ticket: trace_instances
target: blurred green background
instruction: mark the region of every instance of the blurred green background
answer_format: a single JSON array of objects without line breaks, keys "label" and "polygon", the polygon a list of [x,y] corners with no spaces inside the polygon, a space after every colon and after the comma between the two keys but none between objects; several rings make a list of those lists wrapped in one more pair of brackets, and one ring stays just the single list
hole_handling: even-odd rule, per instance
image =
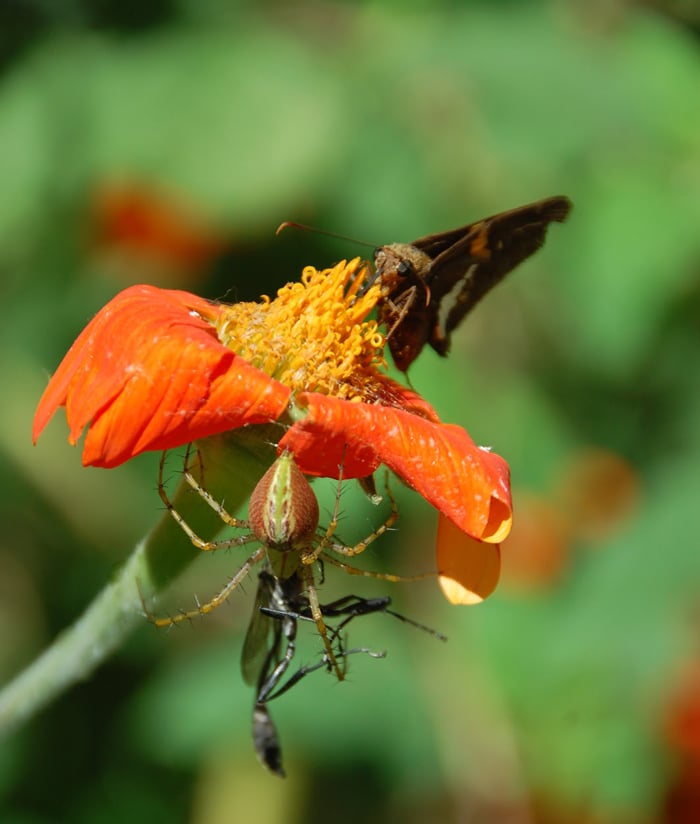
[{"label": "blurred green background", "polygon": [[[411,382],[439,411],[511,461],[517,524],[504,549],[504,580],[494,596],[476,609],[448,607],[434,583],[375,586],[330,569],[323,599],[346,593],[391,594],[396,609],[449,635],[447,646],[385,615],[361,618],[350,626],[350,642],[389,651],[385,661],[354,656],[345,684],[318,672],[273,704],[289,777],[281,782],[258,767],[250,740],[251,691],[242,682],[237,663],[255,584],[210,618],[166,634],[145,625],[93,677],[60,699],[0,746],[0,820],[5,824],[187,822],[667,822],[700,822],[700,545],[693,526],[700,493],[700,12],[697,0],[578,2],[219,2],[215,0],[62,0],[5,0],[0,7],[0,204],[1,384],[0,677],[6,682],[76,618],[161,512],[153,454],[111,471],[82,468],[60,413],[34,449],[30,443],[30,418],[47,379],[83,325],[117,290],[144,281],[229,300],[251,299],[297,277],[305,264],[321,266],[364,252],[346,241],[274,229],[284,219],[298,220],[379,244],[412,239],[556,193],[571,196],[576,208],[566,226],[553,226],[545,248],[488,297],[458,333],[447,361],[426,350],[411,370]],[[432,568],[435,513],[413,493],[399,489],[399,528],[362,560],[404,574]],[[173,609],[215,592],[244,555],[202,558],[171,594]],[[368,533],[384,515],[353,490],[343,497],[342,537],[349,541]],[[309,630],[299,661],[314,660],[318,646]],[[333,504],[333,483],[317,483],[326,510]]]}]

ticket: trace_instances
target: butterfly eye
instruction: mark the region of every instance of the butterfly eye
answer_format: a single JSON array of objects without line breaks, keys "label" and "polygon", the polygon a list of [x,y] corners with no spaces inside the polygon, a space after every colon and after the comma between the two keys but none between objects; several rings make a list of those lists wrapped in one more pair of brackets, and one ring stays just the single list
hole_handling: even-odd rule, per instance
[{"label": "butterfly eye", "polygon": [[402,277],[407,277],[413,273],[413,267],[407,260],[403,260],[396,266],[396,272]]}]

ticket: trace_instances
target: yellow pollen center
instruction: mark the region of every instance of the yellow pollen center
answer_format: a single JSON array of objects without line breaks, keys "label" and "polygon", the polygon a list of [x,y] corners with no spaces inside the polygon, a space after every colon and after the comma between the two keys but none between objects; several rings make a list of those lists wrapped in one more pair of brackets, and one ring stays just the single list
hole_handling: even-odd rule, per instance
[{"label": "yellow pollen center", "polygon": [[259,303],[238,303],[225,308],[216,322],[218,336],[222,343],[267,374],[295,390],[315,391],[346,399],[361,398],[364,384],[376,377],[378,368],[386,366],[383,356],[385,337],[379,332],[376,320],[364,321],[381,296],[381,287],[375,283],[359,295],[368,277],[368,271],[358,258],[347,263],[343,261],[330,270],[318,271],[312,267],[305,267],[300,282],[291,283],[279,289],[274,300],[264,295]]}]

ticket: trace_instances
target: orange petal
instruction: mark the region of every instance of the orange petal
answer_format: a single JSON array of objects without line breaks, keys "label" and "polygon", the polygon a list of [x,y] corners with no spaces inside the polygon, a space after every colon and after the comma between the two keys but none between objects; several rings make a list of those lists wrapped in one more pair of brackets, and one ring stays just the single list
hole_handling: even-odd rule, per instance
[{"label": "orange petal", "polygon": [[496,543],[504,539],[510,530],[512,518],[508,466],[502,458],[475,445],[464,429],[453,425],[441,424],[405,410],[374,404],[354,403],[314,393],[301,393],[296,400],[297,406],[306,408],[307,414],[293,426],[280,443],[280,449],[290,449],[305,473],[337,477],[339,464],[343,465],[343,477],[360,477],[371,473],[383,462],[463,531],[476,538]]},{"label": "orange petal", "polygon": [[83,455],[83,464],[113,467],[143,451],[165,449],[247,424],[274,421],[286,407],[290,391],[234,354],[219,342],[214,329],[206,319],[215,317],[218,307],[190,293],[141,285],[124,290],[97,314],[73,345],[49,383],[39,403],[33,424],[33,440],[37,439],[57,408],[65,404],[71,443],[75,443],[86,425],[90,424]]},{"label": "orange petal", "polygon": [[297,464],[306,475],[337,478],[342,467],[343,478],[363,478],[372,474],[381,465],[381,460],[371,446],[359,443],[349,444],[347,433],[343,430],[336,432],[313,424],[307,425],[306,421],[302,424],[296,423],[283,437],[278,446],[278,453],[287,450],[293,453]]},{"label": "orange petal", "polygon": [[501,558],[499,545],[475,540],[457,528],[449,519],[440,515],[438,524],[437,545],[437,562],[440,585],[446,598],[453,604],[472,605],[480,603],[494,591],[500,577]]},{"label": "orange petal", "polygon": [[440,423],[440,419],[434,408],[421,396],[412,389],[401,384],[384,375],[377,375],[370,387],[363,387],[363,395],[366,402],[370,404],[377,404],[381,406],[400,409],[417,415],[435,423]]}]

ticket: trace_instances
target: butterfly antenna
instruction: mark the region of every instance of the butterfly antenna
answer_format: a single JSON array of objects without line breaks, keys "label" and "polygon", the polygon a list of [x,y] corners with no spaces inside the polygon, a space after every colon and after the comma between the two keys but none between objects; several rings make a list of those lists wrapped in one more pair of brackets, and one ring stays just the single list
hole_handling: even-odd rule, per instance
[{"label": "butterfly antenna", "polygon": [[292,221],[285,221],[278,226],[275,234],[278,235],[285,229],[292,228],[311,232],[347,241],[372,248],[378,248],[375,244],[368,243],[351,237]]}]

